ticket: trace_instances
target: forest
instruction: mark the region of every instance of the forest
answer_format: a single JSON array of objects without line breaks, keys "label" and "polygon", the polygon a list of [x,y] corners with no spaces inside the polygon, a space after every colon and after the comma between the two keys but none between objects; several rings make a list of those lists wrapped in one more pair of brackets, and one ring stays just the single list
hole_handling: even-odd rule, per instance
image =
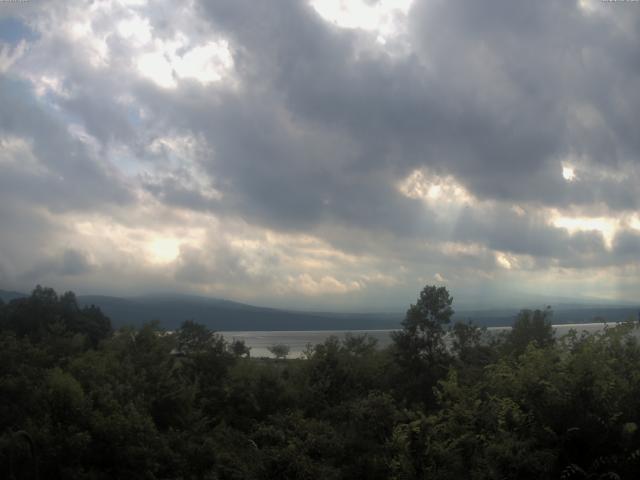
[{"label": "forest", "polygon": [[157,322],[115,330],[98,307],[80,307],[72,291],[59,295],[52,289],[39,286],[27,297],[0,304],[0,478],[17,479],[585,479],[640,479],[640,350],[636,324],[631,320],[590,335],[574,331],[560,339],[553,336],[551,309],[520,311],[510,332],[493,335],[470,323],[452,323],[453,299],[445,287],[425,286],[387,348],[379,348],[372,337],[349,335],[309,346],[302,359],[256,359],[242,342],[231,342],[197,322],[186,321],[175,332],[165,332]]}]

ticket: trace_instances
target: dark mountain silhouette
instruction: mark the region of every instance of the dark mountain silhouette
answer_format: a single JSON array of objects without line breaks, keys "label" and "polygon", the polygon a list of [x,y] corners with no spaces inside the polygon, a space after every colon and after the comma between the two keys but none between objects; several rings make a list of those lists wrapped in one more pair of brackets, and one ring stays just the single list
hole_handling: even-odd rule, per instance
[{"label": "dark mountain silhouette", "polygon": [[7,303],[12,300],[14,299],[21,298],[27,296],[26,294],[18,292],[12,291],[0,290],[0,300],[1,300]]},{"label": "dark mountain silhouette", "polygon": [[402,314],[353,314],[302,312],[283,310],[254,306],[231,301],[193,296],[173,295],[156,295],[130,298],[99,296],[79,296],[79,302],[84,305],[94,304],[100,307],[106,315],[110,317],[114,326],[127,325],[137,325],[157,319],[165,329],[177,329],[184,320],[193,320],[203,324],[212,329],[220,331],[283,330],[341,330],[380,329],[399,328]]},{"label": "dark mountain silhouette", "polygon": [[[259,307],[221,299],[184,295],[151,295],[135,297],[122,297],[95,295],[78,296],[79,303],[84,306],[93,304],[101,308],[116,328],[125,325],[139,326],[156,319],[165,329],[176,329],[184,320],[193,320],[217,331],[353,330],[395,329],[399,327],[405,312],[389,313],[353,313],[305,312]],[[562,304],[553,307],[552,323],[557,324],[586,323],[596,321],[616,322],[630,319],[639,320],[640,307],[600,305]],[[507,326],[514,323],[518,309],[497,309],[493,310],[475,310],[457,311],[453,321],[471,321],[480,326]],[[0,290],[0,299],[7,302],[27,295],[19,292]]]}]

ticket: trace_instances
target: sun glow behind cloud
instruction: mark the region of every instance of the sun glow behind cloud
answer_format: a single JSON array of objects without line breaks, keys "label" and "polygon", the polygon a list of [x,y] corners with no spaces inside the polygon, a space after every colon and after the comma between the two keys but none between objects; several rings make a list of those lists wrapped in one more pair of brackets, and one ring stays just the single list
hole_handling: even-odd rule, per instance
[{"label": "sun glow behind cloud", "polygon": [[551,217],[551,224],[559,228],[564,228],[571,234],[578,232],[596,231],[601,233],[604,239],[606,247],[610,248],[614,237],[617,231],[620,227],[620,222],[618,219],[606,217],[567,216],[555,211]]},{"label": "sun glow behind cloud", "polygon": [[424,170],[416,169],[402,181],[398,185],[399,191],[404,195],[410,198],[417,199],[421,199],[428,203],[448,204],[460,206],[472,201],[472,196],[465,188],[451,176],[447,175],[438,175],[432,174]]},{"label": "sun glow behind cloud", "polygon": [[228,76],[233,67],[233,60],[228,44],[225,40],[215,41],[210,41],[204,44],[193,47],[182,53],[188,44],[186,37],[180,35],[174,40],[167,42],[156,40],[150,52],[139,55],[136,65],[141,75],[150,79],[163,88],[175,88],[180,79],[193,79],[205,84],[219,81]]},{"label": "sun glow behind cloud", "polygon": [[[71,216],[68,221],[74,227],[77,237],[85,244],[91,244],[96,254],[96,258],[102,263],[111,261],[115,258],[120,258],[122,262],[131,259],[142,260],[151,265],[167,265],[178,259],[182,246],[199,247],[203,244],[205,237],[205,231],[198,226],[198,218],[191,218],[190,222],[195,225],[176,224],[176,220],[163,222],[162,228],[156,228],[127,226],[116,220],[103,217],[85,217]],[[145,216],[144,210],[130,213],[136,216]]]},{"label": "sun glow behind cloud", "polygon": [[311,0],[310,4],[322,18],[342,28],[360,29],[377,33],[377,42],[384,44],[390,38],[398,34],[401,29],[401,19],[407,16],[413,0],[381,0],[374,2],[368,2],[361,0]]},{"label": "sun glow behind cloud", "polygon": [[569,166],[563,166],[562,169],[562,175],[564,179],[568,181],[572,181],[575,180],[576,176],[575,172],[573,167]]},{"label": "sun glow behind cloud", "polygon": [[512,261],[507,254],[501,252],[496,254],[496,261],[501,267],[506,269],[509,270],[513,268]]},{"label": "sun glow behind cloud", "polygon": [[152,262],[163,263],[169,263],[177,259],[180,253],[180,249],[181,243],[179,239],[171,237],[158,237],[150,242],[148,247],[149,257]]}]

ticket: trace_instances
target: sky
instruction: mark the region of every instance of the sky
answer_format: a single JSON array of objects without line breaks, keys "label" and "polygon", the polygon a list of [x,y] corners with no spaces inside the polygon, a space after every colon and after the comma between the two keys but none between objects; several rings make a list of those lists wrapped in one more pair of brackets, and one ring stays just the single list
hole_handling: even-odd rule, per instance
[{"label": "sky", "polygon": [[287,308],[374,311],[406,307],[425,284],[446,285],[456,302],[481,307],[555,298],[639,301],[640,284],[640,3],[575,0],[454,2],[441,0],[365,0],[73,1],[0,2],[0,288],[27,291],[39,284],[83,294],[133,295],[160,292],[188,293]]}]

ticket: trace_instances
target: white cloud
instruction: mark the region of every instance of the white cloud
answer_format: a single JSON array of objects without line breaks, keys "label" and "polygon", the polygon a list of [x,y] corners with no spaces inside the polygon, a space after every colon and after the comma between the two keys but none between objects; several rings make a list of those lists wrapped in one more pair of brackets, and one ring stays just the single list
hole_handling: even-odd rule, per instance
[{"label": "white cloud", "polygon": [[619,218],[603,217],[573,216],[566,216],[557,211],[553,211],[551,218],[551,222],[554,226],[565,229],[570,233],[596,231],[602,234],[607,246],[611,247],[612,241],[616,233],[620,227],[620,222]]},{"label": "white cloud", "polygon": [[163,88],[175,88],[181,79],[193,79],[205,85],[214,82],[218,82],[230,77],[234,64],[227,40],[209,41],[201,45],[191,46],[187,36],[181,33],[175,36],[173,40],[165,41],[156,39],[153,43],[153,47],[137,57],[136,65],[141,75],[148,78]]},{"label": "white cloud", "polygon": [[223,40],[218,42],[208,42],[203,45],[197,46],[187,52],[183,55],[176,58],[174,67],[179,78],[193,78],[205,84],[222,80],[233,67],[233,59],[227,42]]},{"label": "white cloud", "polygon": [[387,38],[397,35],[403,28],[402,24],[414,0],[380,0],[373,2],[369,2],[362,0],[311,0],[310,4],[322,18],[342,28],[356,28],[375,32],[383,44]]},{"label": "white cloud", "polygon": [[142,19],[139,15],[135,14],[130,18],[120,21],[117,25],[117,29],[119,34],[131,42],[137,47],[147,44],[151,41],[152,37],[151,27],[148,19]]},{"label": "white cloud", "polygon": [[172,88],[176,86],[176,81],[173,67],[171,62],[164,51],[154,51],[152,52],[141,55],[137,60],[137,67],[141,74],[154,82],[158,85],[164,88]]}]

